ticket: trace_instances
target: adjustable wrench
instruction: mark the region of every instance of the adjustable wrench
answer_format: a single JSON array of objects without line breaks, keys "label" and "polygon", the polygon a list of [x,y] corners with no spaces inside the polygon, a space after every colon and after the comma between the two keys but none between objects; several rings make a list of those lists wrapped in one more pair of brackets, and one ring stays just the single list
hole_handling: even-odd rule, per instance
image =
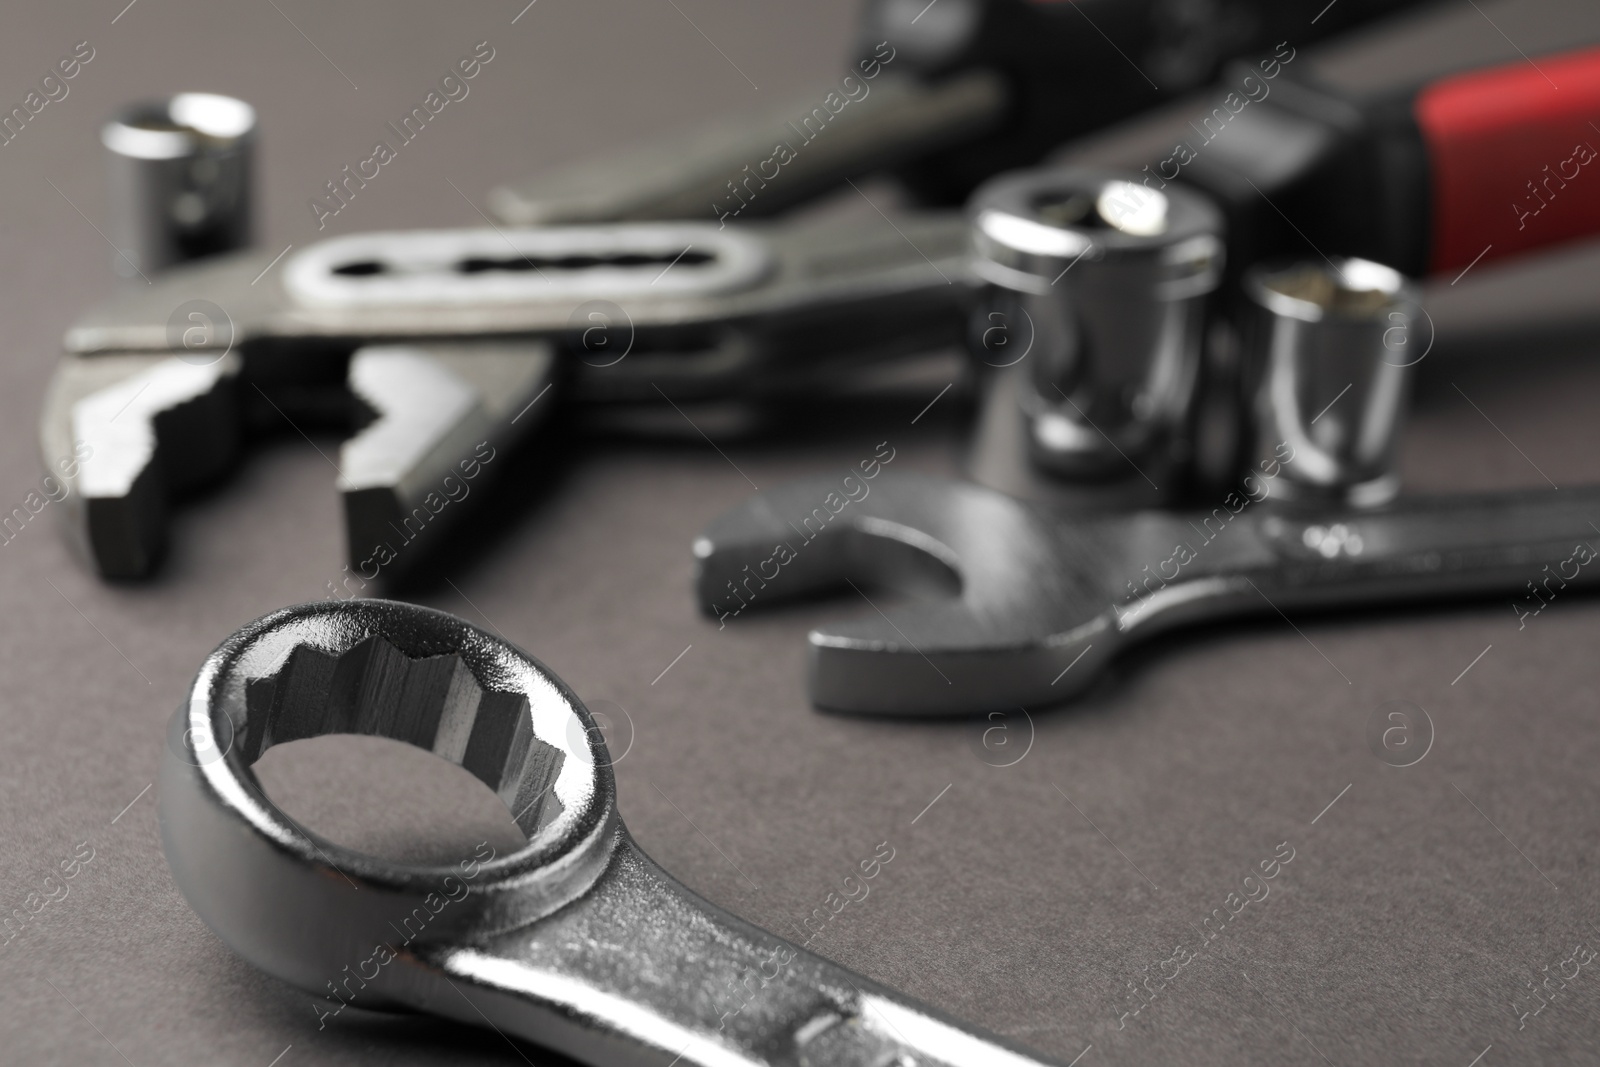
[{"label": "adjustable wrench", "polygon": [[47,467],[87,452],[71,481],[69,525],[75,545],[108,578],[146,575],[159,560],[171,497],[222,473],[238,451],[247,422],[328,421],[362,427],[342,448],[338,465],[352,566],[378,566],[391,576],[415,560],[409,543],[439,527],[448,494],[550,407],[543,393],[562,377],[572,399],[613,403],[760,395],[845,365],[949,344],[961,335],[968,282],[960,220],[933,217],[877,228],[644,224],[578,228],[377,233],[334,238],[297,251],[274,270],[267,254],[240,253],[176,268],[88,313],[71,328],[41,416],[41,443]]},{"label": "adjustable wrench", "polygon": [[1059,703],[1087,689],[1121,649],[1160,631],[1234,615],[1496,593],[1511,594],[1540,606],[1567,588],[1591,585],[1600,569],[1586,569],[1600,545],[1600,488],[1407,498],[1373,509],[1293,507],[1270,502],[1275,478],[1255,477],[1209,512],[1139,512],[1115,516],[1066,516],[976,485],[936,477],[880,474],[871,482],[854,474],[838,477],[809,479],[755,494],[713,522],[694,543],[698,601],[706,614],[722,617],[853,584],[887,585],[940,598],[815,628],[808,637],[811,699],[822,708],[873,714],[961,714]]},{"label": "adjustable wrench", "polygon": [[[599,729],[583,704],[550,669],[509,644],[442,612],[387,600],[286,608],[245,626],[208,657],[171,724],[159,784],[161,839],[175,881],[196,912],[233,949],[257,967],[326,1001],[328,1016],[348,1005],[428,1012],[531,1040],[591,1064],[703,1067],[1043,1067],[1048,1061],[961,1023],[723,912],[670,878],[633,843],[617,812],[614,776]],[[249,767],[272,744],[334,732],[373,734],[406,741],[465,767],[497,792],[528,837],[526,846],[504,857],[478,855],[453,867],[400,866],[307,834],[267,798]]]}]

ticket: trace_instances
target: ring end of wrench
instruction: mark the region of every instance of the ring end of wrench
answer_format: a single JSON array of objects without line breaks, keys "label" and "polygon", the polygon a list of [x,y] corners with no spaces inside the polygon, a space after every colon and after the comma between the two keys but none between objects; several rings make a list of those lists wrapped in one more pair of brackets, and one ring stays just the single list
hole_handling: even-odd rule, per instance
[{"label": "ring end of wrench", "polygon": [[[515,647],[443,612],[393,601],[363,600],[346,604],[314,603],[277,611],[238,630],[207,658],[170,726],[159,786],[161,841],[177,885],[203,920],[242,956],[269,973],[321,997],[350,967],[383,949],[405,963],[382,968],[362,1006],[415,1006],[428,946],[466,931],[508,929],[536,920],[583,893],[607,867],[619,834],[613,778],[599,730],[582,704],[551,671]],[[407,741],[461,765],[493,788],[530,839],[518,852],[449,866],[410,866],[383,860],[310,835],[275,806],[249,768],[271,744],[329,733],[366,733]]]}]

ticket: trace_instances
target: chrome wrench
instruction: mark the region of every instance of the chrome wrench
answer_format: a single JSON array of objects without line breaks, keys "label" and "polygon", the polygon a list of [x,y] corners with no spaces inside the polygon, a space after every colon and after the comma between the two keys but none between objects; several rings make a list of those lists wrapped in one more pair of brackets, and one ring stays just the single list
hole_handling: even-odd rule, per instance
[{"label": "chrome wrench", "polygon": [[[311,994],[365,1006],[422,1011],[500,1030],[594,1064],[702,1067],[1039,1067],[1050,1062],[975,1030],[723,912],[677,883],[634,845],[617,812],[611,764],[590,712],[550,669],[508,644],[442,612],[388,600],[285,608],[243,627],[207,658],[170,726],[159,791],[162,841],[174,879],[199,916],[244,959]],[[333,732],[377,734],[412,743],[464,766],[497,792],[528,836],[527,846],[505,857],[433,868],[399,866],[307,835],[267,798],[249,767],[271,744]]]},{"label": "chrome wrench", "polygon": [[1285,472],[1276,466],[1249,477],[1208,512],[1147,511],[1108,516],[1064,513],[966,482],[908,473],[817,477],[758,492],[713,521],[693,544],[701,610],[720,619],[854,584],[898,587],[934,598],[816,627],[808,636],[811,699],[820,706],[855,713],[908,715],[959,714],[1059,704],[1088,689],[1122,650],[1159,632],[1241,615],[1506,593],[1520,625],[1568,587],[1591,586],[1599,572],[1585,566],[1600,554],[1600,488],[1405,497],[1375,508],[1277,502]]}]

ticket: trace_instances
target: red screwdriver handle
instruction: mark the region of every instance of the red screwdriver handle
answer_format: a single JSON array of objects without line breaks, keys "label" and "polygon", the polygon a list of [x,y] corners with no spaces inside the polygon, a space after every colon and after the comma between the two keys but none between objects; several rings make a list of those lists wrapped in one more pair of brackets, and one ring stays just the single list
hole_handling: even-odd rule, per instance
[{"label": "red screwdriver handle", "polygon": [[1600,46],[1450,76],[1426,86],[1416,97],[1413,111],[1425,144],[1431,172],[1431,239],[1428,265],[1431,272],[1457,271],[1471,264],[1600,232]]}]

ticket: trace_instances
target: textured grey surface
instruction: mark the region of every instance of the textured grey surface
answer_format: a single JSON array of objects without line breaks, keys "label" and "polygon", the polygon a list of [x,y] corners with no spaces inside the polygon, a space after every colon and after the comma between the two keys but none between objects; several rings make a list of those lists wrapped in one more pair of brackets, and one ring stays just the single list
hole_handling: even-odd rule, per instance
[{"label": "textured grey surface", "polygon": [[[1104,1063],[1434,1063],[1566,1063],[1600,1059],[1600,976],[1590,966],[1519,1032],[1515,999],[1583,945],[1600,945],[1594,658],[1600,603],[1562,596],[1521,629],[1507,602],[1267,621],[1162,641],[1078,707],[1035,716],[1032,746],[1013,767],[987,765],[973,724],[860,721],[814,713],[802,696],[802,637],[810,620],[868,608],[843,601],[739,619],[720,632],[692,608],[688,544],[701,525],[756,486],[847,466],[890,440],[904,469],[956,470],[961,428],[951,396],[909,425],[936,387],[903,408],[816,407],[779,441],[722,444],[731,464],[697,438],[667,448],[544,444],[503,474],[525,497],[488,510],[418,599],[492,626],[542,659],[595,706],[626,708],[636,737],[617,769],[622,814],[650,855],[712,901],[779,931],[809,913],[882,840],[897,850],[867,899],[837,916],[815,944],[842,964],[1081,1067]],[[316,234],[306,200],[482,39],[497,49],[490,67],[325,231],[474,223],[487,186],[636,136],[761,108],[767,97],[831,79],[853,27],[849,4],[617,3],[539,0],[512,26],[522,3],[335,7],[138,0],[133,6],[70,3],[0,15],[0,100],[13,102],[80,39],[93,42],[95,60],[0,153],[0,314],[7,326],[0,403],[0,505],[20,505],[37,481],[33,423],[60,334],[75,313],[110,289],[109,249],[82,216],[104,223],[99,121],[128,97],[194,88],[234,92],[261,109],[262,245],[304,244]],[[310,1002],[237,960],[192,914],[170,881],[157,839],[152,782],[167,718],[207,650],[248,618],[318,595],[339,572],[341,541],[334,469],[299,436],[285,432],[177,520],[173,556],[153,583],[108,587],[77,566],[43,512],[0,551],[0,914],[56,894],[0,952],[0,1059],[17,1063],[323,1063],[546,1062],[545,1054],[469,1030],[347,1011],[321,1031]],[[1404,472],[1414,490],[1580,484],[1598,476],[1600,365],[1581,347],[1553,354],[1547,326],[1573,320],[1600,280],[1593,246],[1536,264],[1478,271],[1433,303],[1441,334],[1405,441]],[[473,788],[373,743],[274,752],[262,775],[299,817],[340,839],[395,854],[505,831]],[[1575,31],[1587,4],[1504,0],[1460,8],[1455,24],[1413,45],[1431,63],[1442,52]],[[1120,1031],[1128,982],[1154,974],[1284,841],[1294,861]],[[1393,699],[1426,707],[1437,733],[1426,759],[1402,770],[1376,760],[1363,737],[1372,710]],[[84,841],[95,856],[70,882],[43,880]]]}]

